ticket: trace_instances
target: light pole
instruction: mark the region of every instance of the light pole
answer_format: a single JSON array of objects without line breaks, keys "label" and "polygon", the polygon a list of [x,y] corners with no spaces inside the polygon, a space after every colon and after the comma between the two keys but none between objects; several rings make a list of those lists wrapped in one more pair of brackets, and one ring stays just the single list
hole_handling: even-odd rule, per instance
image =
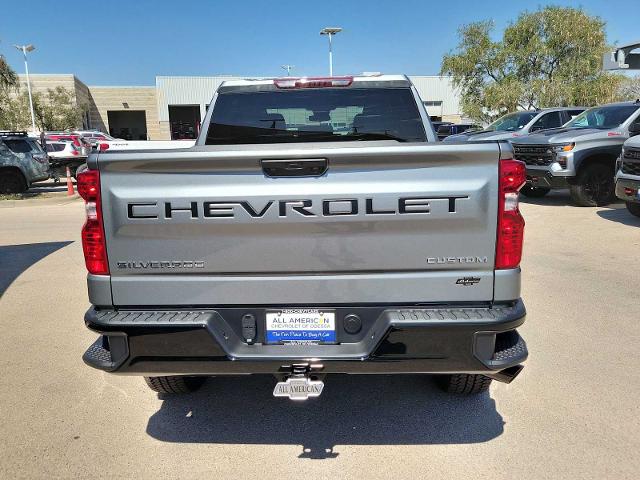
[{"label": "light pole", "polygon": [[320,31],[320,35],[327,35],[329,40],[329,68],[330,76],[333,76],[333,72],[332,49],[332,36],[342,31],[342,28],[338,27],[325,27]]},{"label": "light pole", "polygon": [[285,65],[281,65],[281,68],[287,71],[287,76],[290,76],[290,71],[296,66],[292,65],[286,64]]},{"label": "light pole", "polygon": [[35,132],[36,128],[34,110],[30,82],[28,66],[27,57],[27,53],[32,51],[36,48],[31,44],[26,45],[14,45],[15,48],[22,51],[24,58],[26,75],[27,81],[27,85],[29,98],[30,110],[32,125],[33,132]]}]

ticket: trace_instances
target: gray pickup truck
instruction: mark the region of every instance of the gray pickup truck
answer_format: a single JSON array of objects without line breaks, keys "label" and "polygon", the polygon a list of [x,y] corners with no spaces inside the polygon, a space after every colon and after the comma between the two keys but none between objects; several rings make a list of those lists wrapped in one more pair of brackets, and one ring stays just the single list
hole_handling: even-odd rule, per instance
[{"label": "gray pickup truck", "polygon": [[640,101],[610,104],[591,108],[575,118],[561,128],[546,130],[512,140],[515,158],[525,162],[527,166],[527,185],[521,190],[524,195],[532,197],[542,197],[552,189],[569,188],[573,201],[580,206],[599,206],[609,204],[615,199],[614,190],[615,165],[623,144],[628,138],[640,132]]},{"label": "gray pickup truck", "polygon": [[85,315],[85,324],[100,336],[84,355],[86,364],[107,372],[144,376],[151,390],[164,393],[191,392],[210,375],[272,374],[277,378],[273,395],[299,400],[321,395],[326,374],[435,374],[446,391],[467,394],[485,391],[493,378],[508,383],[520,373],[528,349],[516,329],[525,321],[525,309],[520,296],[520,268],[524,223],[518,209],[518,191],[525,182],[525,165],[513,159],[508,142],[449,145],[438,142],[415,88],[404,75],[224,81],[214,95],[195,146],[186,150],[99,152],[88,157],[88,169],[78,174],[78,190],[86,202],[87,220],[82,232],[91,307]]},{"label": "gray pickup truck", "polygon": [[629,139],[625,142],[619,159],[616,177],[616,196],[620,199],[624,201],[629,212],[640,218],[640,134],[640,123],[637,128],[638,132],[631,132],[637,135]]}]

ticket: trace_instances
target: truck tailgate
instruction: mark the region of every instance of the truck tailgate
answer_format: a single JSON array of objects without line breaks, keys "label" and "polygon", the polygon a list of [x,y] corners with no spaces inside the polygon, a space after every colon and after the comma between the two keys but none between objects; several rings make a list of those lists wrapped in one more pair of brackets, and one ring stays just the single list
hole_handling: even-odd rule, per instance
[{"label": "truck tailgate", "polygon": [[[499,143],[459,145],[358,142],[356,146],[306,144],[302,146],[199,147],[183,152],[130,152],[102,154],[96,159],[100,171],[104,222],[114,305],[245,305],[252,304],[307,305],[410,302],[492,301],[493,277],[497,215]],[[328,171],[319,177],[268,177],[263,170],[264,160],[301,161],[308,159],[326,162]]]}]

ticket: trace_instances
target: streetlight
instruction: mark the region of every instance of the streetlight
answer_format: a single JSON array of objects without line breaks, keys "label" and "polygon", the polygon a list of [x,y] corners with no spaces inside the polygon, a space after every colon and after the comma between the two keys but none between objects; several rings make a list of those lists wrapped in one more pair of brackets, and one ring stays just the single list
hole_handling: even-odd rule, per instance
[{"label": "streetlight", "polygon": [[36,128],[34,110],[31,90],[29,74],[27,58],[27,53],[32,51],[36,48],[31,44],[26,45],[14,45],[15,48],[22,51],[24,58],[26,75],[30,107],[30,111],[32,123],[33,132],[35,132]]},{"label": "streetlight", "polygon": [[330,76],[333,76],[333,72],[332,49],[332,36],[342,31],[342,28],[338,27],[327,27],[320,30],[320,35],[327,35],[329,40],[329,66]]},{"label": "streetlight", "polygon": [[281,65],[281,68],[287,71],[287,76],[290,76],[290,71],[296,66],[292,65],[284,64],[286,65]]}]

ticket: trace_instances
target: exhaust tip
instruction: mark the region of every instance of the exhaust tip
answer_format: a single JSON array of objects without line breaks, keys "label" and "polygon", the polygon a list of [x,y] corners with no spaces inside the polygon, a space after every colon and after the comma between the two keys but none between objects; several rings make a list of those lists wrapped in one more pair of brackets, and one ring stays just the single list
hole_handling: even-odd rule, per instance
[{"label": "exhaust tip", "polygon": [[516,377],[520,374],[524,367],[523,365],[519,364],[496,372],[488,373],[490,374],[483,374],[488,377],[507,384],[511,383]]}]

